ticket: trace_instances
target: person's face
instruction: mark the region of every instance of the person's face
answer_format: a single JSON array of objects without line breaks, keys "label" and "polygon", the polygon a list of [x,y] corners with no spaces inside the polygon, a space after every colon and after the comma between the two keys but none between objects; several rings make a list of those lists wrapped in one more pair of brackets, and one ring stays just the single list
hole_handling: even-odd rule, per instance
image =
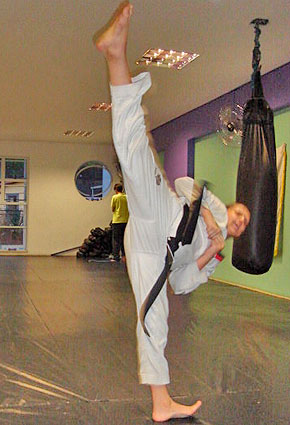
[{"label": "person's face", "polygon": [[234,204],[228,208],[228,219],[227,230],[228,236],[231,236],[236,238],[240,236],[245,230],[250,220],[250,213],[248,209],[245,205],[238,203]]}]

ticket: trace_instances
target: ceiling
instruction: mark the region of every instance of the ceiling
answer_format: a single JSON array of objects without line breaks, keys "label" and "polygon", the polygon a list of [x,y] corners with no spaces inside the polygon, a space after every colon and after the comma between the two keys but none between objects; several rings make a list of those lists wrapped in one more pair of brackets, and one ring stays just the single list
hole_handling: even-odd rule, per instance
[{"label": "ceiling", "polygon": [[[87,111],[94,102],[110,102],[105,61],[93,45],[92,38],[95,32],[106,23],[119,2],[115,0],[0,0],[0,40],[1,45],[0,66],[1,71],[0,86],[0,141],[36,141],[71,142],[76,140],[63,135],[64,131],[74,129],[94,131],[94,135],[88,139],[78,139],[84,142],[111,143],[111,119],[110,112]],[[149,47],[159,47],[200,53],[200,57],[181,71],[151,67],[153,86],[146,96],[145,102],[150,111],[152,129],[207,102],[249,81],[251,73],[251,58],[254,41],[254,28],[248,24],[256,17],[269,18],[269,24],[262,28],[261,40],[262,60],[262,74],[270,71],[288,62],[290,57],[290,0],[133,0],[134,9],[128,43],[128,58],[134,74],[143,68],[134,64]]]}]

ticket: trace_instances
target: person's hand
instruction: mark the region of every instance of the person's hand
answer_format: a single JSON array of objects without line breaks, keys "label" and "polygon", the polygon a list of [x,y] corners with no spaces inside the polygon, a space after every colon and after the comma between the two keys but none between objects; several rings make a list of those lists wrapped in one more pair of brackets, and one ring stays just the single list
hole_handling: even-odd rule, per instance
[{"label": "person's hand", "polygon": [[209,239],[213,239],[221,233],[221,230],[214,219],[214,218],[210,210],[202,206],[201,209],[201,214],[203,218],[206,225],[206,228],[208,236]]},{"label": "person's hand", "polygon": [[217,225],[215,221],[214,222],[207,225],[206,228],[209,240],[210,239],[214,239],[219,235],[221,234],[221,230],[218,225]]},{"label": "person's hand", "polygon": [[212,258],[224,248],[225,242],[221,232],[214,237],[214,239],[211,239],[211,243],[210,244],[203,254],[197,259],[197,265],[199,270],[202,270],[208,263]]},{"label": "person's hand", "polygon": [[225,245],[225,242],[224,237],[223,237],[221,232],[218,233],[211,241],[211,247],[215,254],[216,253],[220,252],[224,247]]}]

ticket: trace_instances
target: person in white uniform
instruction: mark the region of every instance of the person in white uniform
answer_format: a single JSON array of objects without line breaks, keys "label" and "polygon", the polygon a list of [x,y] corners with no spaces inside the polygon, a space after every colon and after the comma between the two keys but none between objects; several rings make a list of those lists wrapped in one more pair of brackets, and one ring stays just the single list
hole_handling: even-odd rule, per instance
[{"label": "person in white uniform", "polygon": [[[157,165],[152,150],[149,145],[141,102],[143,94],[150,88],[151,82],[148,72],[131,79],[126,56],[126,47],[129,22],[133,7],[128,1],[120,5],[113,20],[96,42],[96,46],[105,56],[109,70],[112,100],[113,138],[115,147],[122,169],[130,216],[125,235],[125,246],[128,271],[136,301],[138,319],[137,324],[137,334],[139,361],[139,375],[140,383],[150,385],[152,395],[153,409],[152,416],[154,420],[159,422],[193,415],[201,404],[200,400],[190,406],[181,405],[173,401],[168,392],[167,385],[170,381],[167,361],[164,355],[164,350],[167,342],[168,324],[168,302],[165,284],[146,316],[146,325],[149,335],[145,333],[141,325],[139,314],[143,303],[164,267],[168,238],[176,236],[176,232],[183,215],[184,202],[190,204],[194,195],[194,181],[187,177],[176,182],[176,189],[179,196],[169,188],[166,179]],[[228,208],[209,191],[204,189],[201,212],[191,244],[178,247],[175,254],[169,277],[170,283],[175,293],[188,293],[200,284],[206,282],[218,263],[216,256],[224,246],[225,236],[238,236],[245,230],[250,218],[250,213],[243,204],[234,204]]]}]

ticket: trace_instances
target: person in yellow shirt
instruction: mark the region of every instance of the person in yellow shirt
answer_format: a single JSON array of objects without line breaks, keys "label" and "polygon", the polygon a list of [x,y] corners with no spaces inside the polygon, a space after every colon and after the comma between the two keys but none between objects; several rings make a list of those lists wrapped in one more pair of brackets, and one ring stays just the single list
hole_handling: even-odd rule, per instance
[{"label": "person in yellow shirt", "polygon": [[126,225],[128,221],[129,215],[127,203],[127,197],[125,193],[123,193],[123,186],[120,182],[114,185],[115,194],[112,198],[111,202],[111,206],[113,214],[112,223],[112,239],[113,251],[111,261],[120,262],[120,250],[122,255],[122,260],[125,261],[124,236]]}]

